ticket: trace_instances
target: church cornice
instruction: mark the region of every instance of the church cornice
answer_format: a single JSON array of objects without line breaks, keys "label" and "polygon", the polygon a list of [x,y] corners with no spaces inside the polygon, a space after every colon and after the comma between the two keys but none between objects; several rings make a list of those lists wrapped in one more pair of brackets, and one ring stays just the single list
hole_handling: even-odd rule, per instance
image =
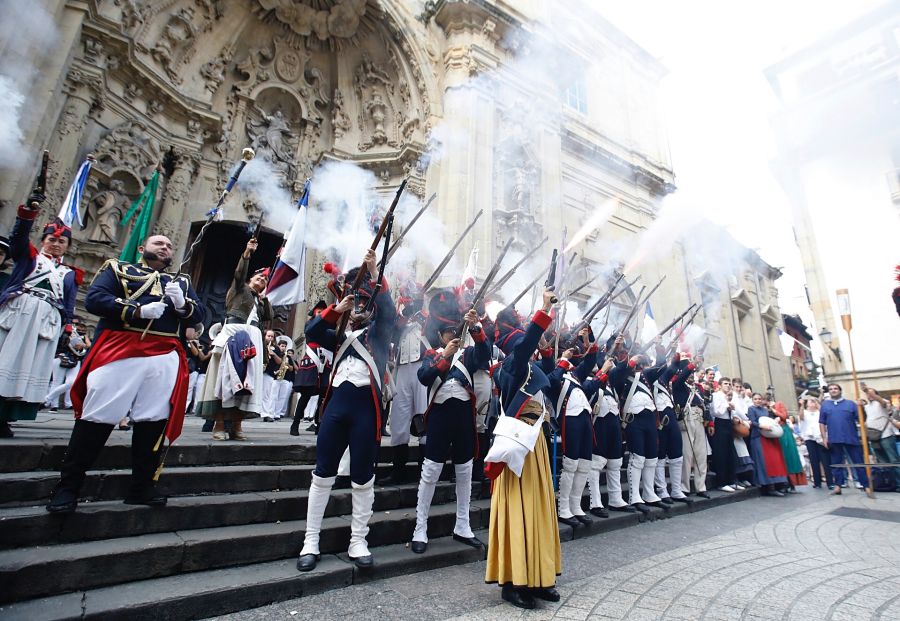
[{"label": "church cornice", "polygon": [[628,175],[640,186],[659,196],[664,196],[673,192],[678,188],[664,176],[671,178],[671,172],[652,165],[642,154],[619,147],[633,159],[629,160],[601,144],[601,141],[611,142],[606,138],[596,135],[590,135],[584,128],[574,129],[570,123],[564,123],[560,130],[562,148],[574,153],[621,175]]},{"label": "church cornice", "polygon": [[73,61],[73,67],[80,66],[87,70],[100,73],[105,84],[106,90],[111,93],[107,80],[114,79],[126,87],[130,84],[137,83],[145,84],[143,91],[147,96],[148,104],[158,109],[168,108],[170,112],[175,108],[176,114],[199,124],[198,130],[218,130],[223,120],[221,116],[212,110],[210,103],[187,96],[178,90],[137,55],[134,40],[119,31],[118,24],[96,13],[91,3],[88,19],[84,23],[81,36],[85,51],[83,55]]}]

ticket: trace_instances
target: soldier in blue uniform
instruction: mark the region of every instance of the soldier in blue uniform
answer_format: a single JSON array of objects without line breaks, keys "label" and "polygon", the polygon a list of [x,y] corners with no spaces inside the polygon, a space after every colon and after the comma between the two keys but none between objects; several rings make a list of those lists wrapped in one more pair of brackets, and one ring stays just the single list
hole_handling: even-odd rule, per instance
[{"label": "soldier in blue uniform", "polygon": [[[656,466],[655,489],[662,502],[670,505],[675,501],[687,504],[693,502],[683,493],[682,476],[683,454],[682,438],[677,419],[671,389],[671,382],[678,370],[680,356],[677,352],[667,365],[662,349],[659,345],[656,364],[664,368],[652,386],[654,398],[659,416],[659,432],[658,461]],[[671,495],[667,489],[665,472],[667,465],[671,490]]]},{"label": "soldier in blue uniform", "polygon": [[[418,380],[428,388],[428,406],[425,413],[427,442],[425,446],[418,493],[415,528],[410,549],[415,553],[424,553],[427,547],[427,520],[436,485],[448,455],[452,457],[455,471],[457,504],[456,520],[453,532],[454,539],[472,547],[480,547],[484,544],[474,536],[469,521],[473,460],[477,450],[476,413],[476,396],[474,391],[473,376],[490,358],[490,345],[480,325],[476,309],[470,309],[463,318],[459,308],[460,302],[453,290],[440,290],[433,295],[429,308],[429,316],[426,332],[431,342],[441,341],[443,348],[427,350],[418,372]],[[462,348],[456,334],[464,319],[475,345]]]},{"label": "soldier in blue uniform", "polygon": [[[609,382],[608,372],[613,368],[614,360],[610,357],[606,357],[602,366],[595,376],[600,388],[591,395],[594,443],[593,445],[591,470],[588,480],[590,496],[590,513],[598,517],[607,518],[609,514],[602,502],[600,483],[600,474],[605,468],[609,508],[615,511],[632,513],[637,511],[622,499],[621,478],[621,469],[623,461],[623,445],[619,397]],[[617,342],[611,336],[604,351],[612,351],[616,344],[620,345],[622,341],[621,336]]]},{"label": "soldier in blue uniform", "polygon": [[163,436],[174,442],[180,433],[185,410],[189,377],[186,355],[180,336],[186,327],[202,323],[205,313],[187,275],[166,272],[172,260],[173,244],[166,236],[156,235],[148,238],[140,248],[142,260],[134,264],[111,259],[104,263],[91,284],[85,300],[86,310],[100,317],[93,347],[85,359],[71,391],[76,420],[61,468],[61,478],[47,507],[51,513],[72,512],[76,507],[78,493],[85,476],[108,438],[115,424],[129,414],[133,422],[131,487],[125,499],[125,504],[166,505],[166,498],[156,492],[153,481],[158,465]]},{"label": "soldier in blue uniform", "polygon": [[[555,369],[547,375],[550,382],[547,394],[555,409],[561,432],[563,456],[558,488],[558,520],[573,527],[593,522],[581,508],[582,495],[591,469],[593,445],[593,434],[589,396],[596,394],[600,387],[599,380],[589,379],[596,364],[598,347],[591,341],[589,328],[585,328],[577,335],[567,335],[560,340],[565,349]],[[587,352],[579,355],[578,350]]]},{"label": "soldier in blue uniform", "polygon": [[[364,257],[368,274],[357,292],[351,291],[359,267],[348,272],[341,287],[342,297],[336,306],[331,306],[308,324],[305,330],[306,338],[334,351],[334,370],[324,397],[325,403],[317,440],[317,459],[309,493],[304,544],[296,566],[300,572],[314,569],[320,556],[319,541],[322,520],[342,455],[349,445],[351,461],[352,508],[351,533],[348,555],[359,568],[369,568],[374,564],[366,540],[374,499],[374,474],[382,420],[382,390],[391,338],[396,320],[396,310],[385,281],[374,283],[370,278],[378,273],[375,252],[369,249]],[[342,342],[338,343],[335,326],[345,312],[350,312],[349,327]]]},{"label": "soldier in blue uniform", "polygon": [[619,396],[624,398],[622,413],[627,444],[630,455],[628,468],[629,504],[642,513],[650,512],[648,505],[668,510],[669,509],[654,492],[654,482],[658,457],[658,417],[651,387],[665,368],[664,366],[648,367],[649,359],[644,355],[636,355],[625,361],[620,362],[609,372],[609,380]]}]

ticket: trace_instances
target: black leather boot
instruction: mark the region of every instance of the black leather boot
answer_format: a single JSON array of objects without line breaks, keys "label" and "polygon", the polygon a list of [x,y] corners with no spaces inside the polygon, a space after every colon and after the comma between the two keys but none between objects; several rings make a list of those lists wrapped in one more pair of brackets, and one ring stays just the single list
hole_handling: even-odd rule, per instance
[{"label": "black leather boot", "polygon": [[377,485],[399,485],[405,483],[405,478],[406,464],[408,460],[409,452],[409,444],[398,445],[393,447],[393,453],[392,466],[390,471],[387,475],[376,482]]},{"label": "black leather boot", "polygon": [[86,471],[92,466],[112,431],[115,425],[85,421],[80,419],[75,421],[72,433],[60,469],[61,477],[46,507],[47,511],[54,513],[69,513],[76,509],[78,495],[84,480]]},{"label": "black leather boot", "polygon": [[[154,506],[164,506],[167,502],[166,496],[157,493],[153,479],[161,457],[165,440],[160,438],[166,429],[167,420],[147,422],[135,422],[133,426],[132,447],[132,473],[130,489],[124,501],[125,504],[134,504]],[[158,443],[159,449],[154,451]]]}]

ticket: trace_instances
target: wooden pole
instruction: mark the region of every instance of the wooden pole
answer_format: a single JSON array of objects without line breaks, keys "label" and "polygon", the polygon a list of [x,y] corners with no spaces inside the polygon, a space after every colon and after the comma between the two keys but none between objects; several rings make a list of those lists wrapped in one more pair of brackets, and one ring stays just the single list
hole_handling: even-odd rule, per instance
[{"label": "wooden pole", "polygon": [[844,316],[844,327],[847,334],[850,353],[852,377],[857,408],[861,442],[863,449],[863,460],[865,464],[865,469],[868,480],[867,497],[875,499],[874,488],[871,470],[867,436],[866,432],[864,412],[863,408],[860,402],[861,397],[851,337],[851,325],[849,316]]}]

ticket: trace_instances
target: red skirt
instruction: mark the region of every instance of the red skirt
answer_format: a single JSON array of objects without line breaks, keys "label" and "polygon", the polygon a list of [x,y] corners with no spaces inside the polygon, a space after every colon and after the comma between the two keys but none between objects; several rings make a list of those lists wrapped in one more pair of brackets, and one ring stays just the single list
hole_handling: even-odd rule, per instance
[{"label": "red skirt", "polygon": [[767,475],[771,477],[787,477],[787,468],[779,439],[769,438],[761,436],[760,437]]}]

